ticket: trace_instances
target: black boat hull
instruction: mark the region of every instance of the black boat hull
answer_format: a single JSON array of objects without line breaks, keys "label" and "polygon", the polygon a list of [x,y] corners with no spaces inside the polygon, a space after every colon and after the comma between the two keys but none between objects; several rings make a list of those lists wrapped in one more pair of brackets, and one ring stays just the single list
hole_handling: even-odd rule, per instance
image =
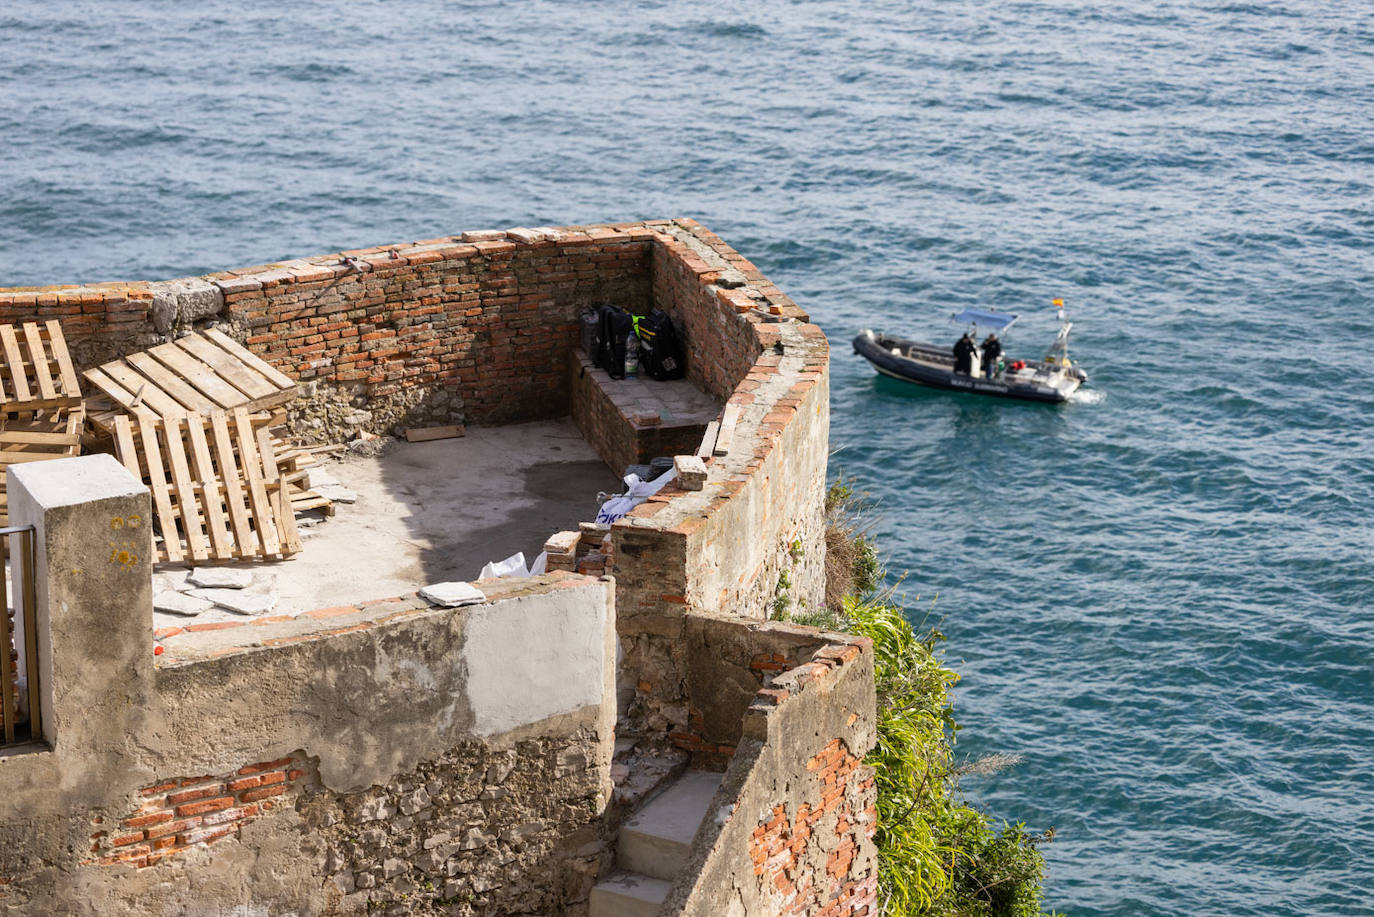
[{"label": "black boat hull", "polygon": [[[976,378],[953,371],[953,350],[865,331],[853,340],[854,351],[866,359],[881,374],[897,380],[944,390],[1045,403],[1063,403],[1077,386],[1079,378],[1061,388],[1049,383],[1009,379],[1006,375],[997,379]],[[1030,366],[1046,371],[1047,378],[1053,376],[1046,364],[1037,363]],[[894,348],[905,353],[916,353],[922,359],[916,359],[893,352]]]}]

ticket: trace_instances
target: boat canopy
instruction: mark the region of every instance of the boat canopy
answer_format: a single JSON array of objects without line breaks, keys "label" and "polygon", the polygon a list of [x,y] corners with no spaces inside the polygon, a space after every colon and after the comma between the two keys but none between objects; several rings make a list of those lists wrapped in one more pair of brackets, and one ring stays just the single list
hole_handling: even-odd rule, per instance
[{"label": "boat canopy", "polygon": [[1020,315],[975,308],[966,308],[951,317],[954,322],[975,324],[992,330],[999,331],[1008,328],[1018,319]]}]

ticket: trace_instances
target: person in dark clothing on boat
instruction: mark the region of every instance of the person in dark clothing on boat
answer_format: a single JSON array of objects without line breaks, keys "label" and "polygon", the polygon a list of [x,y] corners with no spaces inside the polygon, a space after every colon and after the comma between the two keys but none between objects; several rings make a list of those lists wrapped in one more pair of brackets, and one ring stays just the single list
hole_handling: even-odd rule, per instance
[{"label": "person in dark clothing on boat", "polygon": [[963,336],[957,341],[953,348],[954,362],[954,372],[960,374],[971,375],[972,357],[975,349],[975,345],[970,332],[965,332]]},{"label": "person in dark clothing on boat", "polygon": [[1002,352],[1002,346],[994,331],[990,332],[983,344],[983,373],[985,377],[991,379],[996,373],[998,361]]}]

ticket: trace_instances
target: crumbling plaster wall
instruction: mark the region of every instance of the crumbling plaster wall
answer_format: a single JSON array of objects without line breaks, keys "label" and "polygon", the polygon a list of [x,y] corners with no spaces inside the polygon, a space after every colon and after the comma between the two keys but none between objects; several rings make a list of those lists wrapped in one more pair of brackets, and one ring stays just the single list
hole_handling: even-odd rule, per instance
[{"label": "crumbling plaster wall", "polygon": [[[474,607],[425,611],[275,646],[209,647],[204,660],[158,668],[151,652],[151,583],[148,491],[107,455],[11,467],[9,489],[13,522],[38,525],[40,627],[50,635],[42,676],[50,694],[49,748],[0,758],[0,877],[7,879],[0,912],[226,914],[243,904],[291,913],[362,912],[374,901],[409,913],[557,909],[577,913],[602,862],[614,723],[614,615],[611,583],[563,574],[532,583],[526,594]],[[213,642],[213,629],[195,636]]]}]

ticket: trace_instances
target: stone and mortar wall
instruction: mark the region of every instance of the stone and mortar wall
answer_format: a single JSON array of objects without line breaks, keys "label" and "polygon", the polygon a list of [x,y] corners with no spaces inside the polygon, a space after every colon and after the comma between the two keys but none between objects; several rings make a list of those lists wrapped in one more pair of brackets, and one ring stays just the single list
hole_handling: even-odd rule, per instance
[{"label": "stone and mortar wall", "polygon": [[[876,826],[876,792],[872,771],[861,760],[877,739],[871,642],[861,638],[843,638],[806,652],[799,628],[775,656],[805,655],[804,661],[772,676],[751,695],[730,739],[737,743],[720,787],[694,840],[688,863],[658,913],[688,917],[743,917],[747,915],[806,915],[810,917],[857,917],[876,913],[877,851],[872,839]],[[728,631],[740,622],[703,622],[701,633],[720,652],[709,654],[693,685],[705,704],[712,674],[718,684],[730,684],[715,697],[717,722],[726,723],[725,714],[740,703],[739,688],[751,679],[740,672],[744,652],[760,646],[755,634]]]},{"label": "stone and mortar wall", "polygon": [[[147,491],[107,455],[12,467],[8,491],[15,520],[38,524],[39,604],[49,748],[0,758],[0,913],[127,914],[227,914],[246,904],[274,913],[462,913],[579,912],[605,856],[614,716],[614,623],[610,583],[564,574],[488,586],[496,600],[459,609],[407,609],[337,627],[337,618],[179,634],[158,667],[150,650],[151,592]],[[269,643],[267,632],[295,627],[289,636]]]},{"label": "stone and mortar wall", "polygon": [[686,710],[686,725],[673,730],[669,736],[674,745],[690,754],[692,767],[723,771],[736,752],[741,737],[745,712],[774,678],[811,660],[815,653],[837,645],[864,645],[858,638],[782,622],[745,620],[730,615],[690,612],[684,616],[677,640],[685,647],[686,668],[682,696],[671,699]]}]

